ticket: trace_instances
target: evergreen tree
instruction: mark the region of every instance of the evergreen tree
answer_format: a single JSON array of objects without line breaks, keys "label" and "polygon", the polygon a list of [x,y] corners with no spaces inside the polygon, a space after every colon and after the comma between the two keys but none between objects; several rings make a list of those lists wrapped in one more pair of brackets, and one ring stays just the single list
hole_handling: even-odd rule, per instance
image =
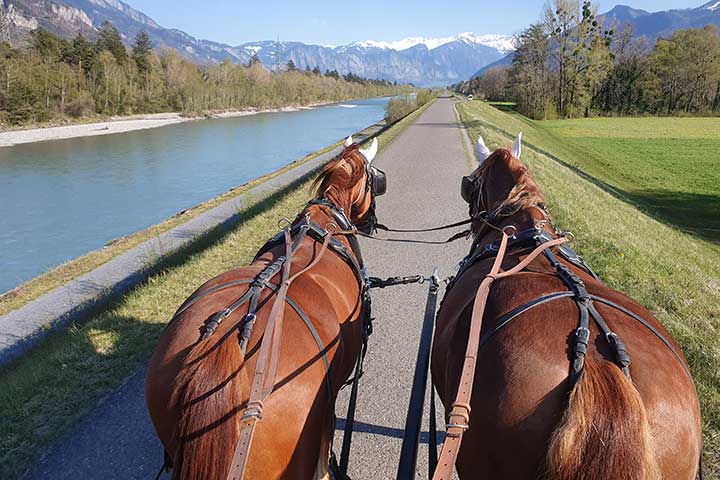
[{"label": "evergreen tree", "polygon": [[143,30],[136,35],[132,50],[132,57],[137,67],[139,73],[141,77],[145,77],[150,69],[149,55],[152,50],[152,44],[149,35]]},{"label": "evergreen tree", "polygon": [[96,43],[97,50],[100,52],[106,50],[112,54],[119,65],[125,65],[128,61],[128,56],[127,51],[122,41],[122,37],[116,27],[110,21],[104,21],[99,30],[98,39]]},{"label": "evergreen tree", "polygon": [[63,41],[57,37],[41,27],[40,27],[30,32],[30,43],[33,50],[45,61],[57,61],[61,57]]},{"label": "evergreen tree", "polygon": [[85,38],[82,34],[78,33],[74,39],[66,59],[67,63],[78,66],[85,75],[89,75],[96,58],[96,51],[92,43]]}]

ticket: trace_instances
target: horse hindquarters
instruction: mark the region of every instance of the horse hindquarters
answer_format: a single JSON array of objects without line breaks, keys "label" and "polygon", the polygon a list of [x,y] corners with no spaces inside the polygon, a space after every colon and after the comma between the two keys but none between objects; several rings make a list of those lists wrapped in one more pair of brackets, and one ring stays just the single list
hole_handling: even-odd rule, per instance
[{"label": "horse hindquarters", "polygon": [[635,480],[651,480],[660,478],[660,474],[646,409],[640,394],[632,383],[617,366],[607,361],[588,358],[583,371],[570,394],[568,405],[560,425],[552,435],[547,455],[548,478],[559,480],[572,480],[604,478]]},{"label": "horse hindquarters", "polygon": [[[176,390],[171,398],[172,407],[178,412],[179,419],[173,442],[177,447],[173,455],[173,479],[223,478],[227,475],[239,434],[239,427],[236,413],[242,401],[239,370],[243,360],[243,356],[236,344],[232,342],[219,340],[219,342],[207,341],[201,342],[194,346],[187,357],[184,367],[179,373],[176,383]],[[202,459],[202,461],[193,461],[189,459]]]}]

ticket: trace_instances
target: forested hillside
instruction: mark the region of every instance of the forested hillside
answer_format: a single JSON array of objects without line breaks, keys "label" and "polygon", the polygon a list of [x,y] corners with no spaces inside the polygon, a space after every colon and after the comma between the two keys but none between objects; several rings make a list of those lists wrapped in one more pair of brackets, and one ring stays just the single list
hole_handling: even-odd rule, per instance
[{"label": "forested hillside", "polygon": [[100,115],[120,115],[174,111],[196,113],[216,110],[278,107],[393,94],[402,89],[386,81],[364,79],[352,74],[341,76],[336,72],[321,73],[318,69],[299,71],[291,61],[279,71],[269,72],[255,56],[246,64],[235,64],[228,60],[209,66],[199,66],[181,57],[177,51],[170,49],[154,52],[148,34],[140,31],[129,50],[124,46],[118,30],[107,22],[101,27],[96,41],[92,42],[79,34],[71,41],[60,38],[39,27],[31,33],[29,46],[21,49],[12,48],[9,44],[0,44],[0,125],[22,125]]},{"label": "forested hillside", "polygon": [[525,29],[517,38],[517,48],[511,66],[501,66],[485,71],[480,77],[456,86],[462,93],[472,93],[490,100],[515,101],[520,112],[535,119],[554,118],[569,118],[594,114],[707,114],[720,111],[720,35],[715,25],[676,31],[667,38],[661,38],[649,45],[646,39],[634,36],[631,29],[619,32],[606,28],[595,15],[593,3],[586,1],[581,5],[572,0],[557,0],[543,13],[543,20]]}]

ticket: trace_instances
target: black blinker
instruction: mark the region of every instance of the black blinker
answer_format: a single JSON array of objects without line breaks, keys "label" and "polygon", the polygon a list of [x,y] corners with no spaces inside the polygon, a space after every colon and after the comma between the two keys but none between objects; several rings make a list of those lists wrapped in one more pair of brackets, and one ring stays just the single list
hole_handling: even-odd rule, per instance
[{"label": "black blinker", "polygon": [[375,167],[371,167],[372,188],[372,192],[375,196],[379,196],[385,194],[387,190],[387,183],[386,174],[381,170]]},{"label": "black blinker", "polygon": [[476,188],[475,182],[474,182],[467,176],[463,176],[461,184],[461,198],[468,203],[472,203],[472,198],[475,192]]}]

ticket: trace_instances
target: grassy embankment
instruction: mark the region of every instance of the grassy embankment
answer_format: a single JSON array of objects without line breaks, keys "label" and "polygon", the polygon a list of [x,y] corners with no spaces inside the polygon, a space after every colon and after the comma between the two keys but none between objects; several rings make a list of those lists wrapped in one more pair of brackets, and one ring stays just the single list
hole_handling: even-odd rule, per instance
[{"label": "grassy embankment", "polygon": [[[153,276],[143,285],[119,300],[104,312],[69,330],[55,335],[24,357],[0,372],[0,463],[3,478],[17,478],[40,456],[49,443],[57,439],[79,418],[91,410],[103,396],[111,392],[148,360],[165,325],[179,304],[202,283],[220,273],[250,262],[258,248],[278,230],[278,220],[285,217],[291,218],[304,206],[310,195],[309,180],[291,192],[275,196],[248,207],[242,213],[243,221],[233,230],[209,241],[204,248],[177,259]],[[379,136],[380,150],[384,149],[427,108],[429,104],[410,115]]]},{"label": "grassy embankment", "polygon": [[575,248],[597,271],[605,283],[632,296],[651,310],[679,342],[690,364],[702,404],[705,436],[705,460],[706,478],[720,479],[720,257],[718,224],[720,171],[717,164],[720,157],[720,119],[661,118],[606,118],[568,121],[534,122],[515,114],[510,115],[481,102],[460,104],[462,116],[474,139],[480,133],[491,148],[510,145],[518,131],[524,131],[525,147],[523,157],[546,194],[552,215],[561,227],[574,232],[577,238]]}]

